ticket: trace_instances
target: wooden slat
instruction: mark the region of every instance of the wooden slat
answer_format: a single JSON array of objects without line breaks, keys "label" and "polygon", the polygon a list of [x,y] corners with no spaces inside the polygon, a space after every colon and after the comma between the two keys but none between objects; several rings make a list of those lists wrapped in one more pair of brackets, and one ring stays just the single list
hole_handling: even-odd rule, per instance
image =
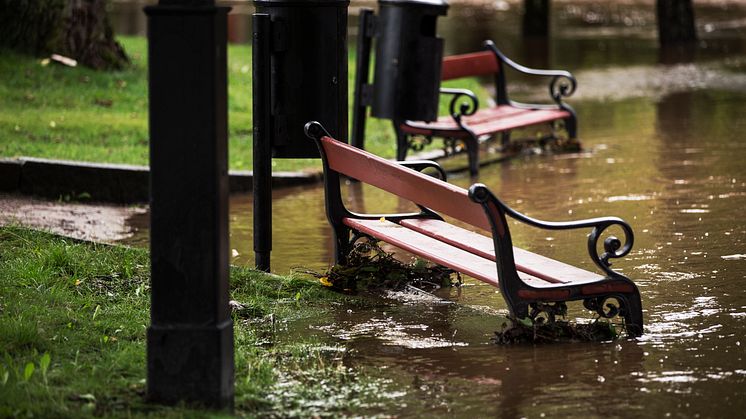
[{"label": "wooden slat", "polygon": [[464,189],[389,161],[328,137],[322,137],[321,142],[326,152],[328,163],[331,169],[412,201],[459,220],[486,230],[490,231],[489,221],[482,207],[468,198],[468,192]]},{"label": "wooden slat", "polygon": [[[464,117],[465,121],[470,124],[479,124],[488,122],[495,119],[501,119],[514,117],[514,116],[528,112],[533,112],[529,109],[525,109],[507,105],[501,105],[487,108],[483,108],[473,115]],[[449,120],[453,121],[452,116]]]},{"label": "wooden slat", "polygon": [[[478,135],[491,134],[503,131],[520,128],[570,117],[570,112],[558,109],[549,109],[533,110],[504,105],[479,110],[472,116],[464,117],[465,123]],[[468,135],[456,123],[451,116],[440,116],[438,120],[430,123],[422,121],[409,121],[401,127],[403,131],[410,134],[431,135],[441,135],[457,137],[463,137]]]},{"label": "wooden slat", "polygon": [[[577,284],[597,282],[605,280],[604,276],[519,248],[513,247],[516,269],[549,282],[561,284]],[[443,221],[422,219],[403,220],[400,224],[416,231],[493,261],[496,260],[493,240],[489,237],[453,225]]]},{"label": "wooden slat", "polygon": [[[366,220],[346,218],[342,220],[345,225],[431,261],[465,274],[497,287],[499,282],[495,262],[468,252],[400,225],[384,220]],[[527,274],[521,273],[520,277],[528,285],[538,288],[545,288],[559,285],[546,282],[539,278]]]},{"label": "wooden slat", "polygon": [[389,221],[373,220],[365,220],[345,218],[344,222],[347,226],[379,239],[436,263],[450,268],[496,286],[498,285],[498,280],[496,266],[494,262],[457,248]]},{"label": "wooden slat", "polygon": [[[488,122],[493,119],[506,118],[519,114],[527,112],[527,110],[506,105],[480,109],[474,115],[463,118],[471,125]],[[424,129],[441,130],[458,130],[460,129],[451,116],[440,116],[435,122],[413,121],[408,121],[408,125],[418,128]]]},{"label": "wooden slat", "polygon": [[477,136],[498,132],[545,123],[569,117],[570,115],[567,111],[561,110],[534,110],[514,115],[508,118],[499,118],[490,120],[472,127],[468,120],[466,122],[475,132]]},{"label": "wooden slat", "polygon": [[479,52],[448,56],[443,59],[441,72],[441,80],[448,80],[466,77],[471,77],[484,75],[495,74],[499,71],[499,66],[495,54],[490,51]]}]

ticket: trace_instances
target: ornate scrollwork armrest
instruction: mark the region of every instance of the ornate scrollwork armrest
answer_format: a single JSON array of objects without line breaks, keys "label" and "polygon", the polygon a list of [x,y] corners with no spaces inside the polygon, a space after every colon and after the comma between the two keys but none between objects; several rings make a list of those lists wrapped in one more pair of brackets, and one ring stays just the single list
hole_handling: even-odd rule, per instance
[{"label": "ornate scrollwork armrest", "polygon": [[438,175],[436,178],[443,181],[447,181],[447,174],[440,164],[434,161],[426,160],[408,160],[406,161],[397,161],[397,164],[410,168],[419,172],[422,172],[426,169],[430,168],[435,169]]},{"label": "ornate scrollwork armrest", "polygon": [[[634,241],[634,234],[630,225],[620,218],[614,217],[603,217],[605,218],[592,219],[586,221],[593,222],[593,228],[588,237],[588,248],[589,254],[596,265],[609,275],[619,275],[610,268],[611,264],[610,259],[624,257],[631,251]],[[612,225],[617,225],[624,231],[624,242],[615,236],[611,235],[606,238],[603,243],[604,251],[600,256],[598,253],[598,241],[604,231]]]},{"label": "ornate scrollwork armrest", "polygon": [[524,74],[537,76],[550,77],[549,90],[550,95],[556,104],[562,108],[567,107],[562,101],[563,98],[571,96],[577,88],[577,81],[573,75],[569,72],[564,70],[550,70],[534,69],[518,64],[503,54],[495,45],[491,40],[487,40],[483,44],[496,55],[499,61],[507,65],[517,71]]},{"label": "ornate scrollwork armrest", "polygon": [[[588,238],[587,246],[589,255],[595,264],[604,272],[611,277],[618,277],[621,275],[610,268],[611,264],[610,259],[624,257],[631,251],[634,241],[634,234],[630,225],[619,217],[603,217],[563,222],[552,222],[535,219],[525,215],[509,207],[492,194],[487,187],[482,184],[473,184],[469,190],[469,194],[475,202],[484,203],[491,199],[501,208],[504,213],[517,220],[532,226],[549,230],[566,230],[584,228],[592,228]],[[619,226],[624,233],[624,241],[612,235],[607,237],[603,243],[604,253],[598,254],[598,242],[603,232],[608,228],[615,225]]]},{"label": "ornate scrollwork armrest", "polygon": [[563,98],[571,96],[577,88],[577,80],[568,72],[565,74],[553,76],[550,82],[549,89],[551,97],[560,107],[564,107]]},{"label": "ornate scrollwork armrest", "polygon": [[[461,125],[461,120],[462,116],[469,116],[475,114],[479,107],[479,101],[476,95],[471,91],[467,89],[453,88],[441,88],[440,91],[443,94],[453,95],[449,105],[449,113],[458,124]],[[470,101],[461,101],[462,97],[467,97]]]}]

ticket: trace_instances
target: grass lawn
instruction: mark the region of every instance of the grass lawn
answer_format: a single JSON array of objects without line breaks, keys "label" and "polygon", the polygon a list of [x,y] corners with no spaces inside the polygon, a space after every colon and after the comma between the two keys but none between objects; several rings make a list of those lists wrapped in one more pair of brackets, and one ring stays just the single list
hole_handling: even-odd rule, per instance
[{"label": "grass lawn", "polygon": [[[123,37],[119,39],[132,59],[132,65],[123,71],[99,72],[80,67],[70,68],[53,64],[42,65],[42,60],[0,49],[0,157],[33,157],[142,165],[148,165],[148,147],[147,46],[145,37]],[[250,45],[230,45],[228,53],[229,97],[229,157],[231,169],[250,170],[252,166],[251,135],[252,131],[251,50]],[[374,153],[387,157],[395,156],[395,137],[389,121],[368,118],[366,148]],[[273,164],[274,170],[296,170],[321,167],[318,159],[274,159]],[[349,58],[349,82],[350,104],[353,90],[355,50],[350,47]],[[485,93],[476,80],[458,82],[458,86],[473,89],[484,99]],[[447,113],[445,104],[441,104],[441,114]]]},{"label": "grass lawn", "polygon": [[[167,407],[145,403],[145,339],[149,316],[149,256],[145,250],[77,242],[44,233],[16,227],[0,227],[0,417],[81,417],[104,416],[203,417],[205,412],[181,406]],[[324,312],[333,304],[340,303],[363,305],[364,301],[331,292],[311,280],[271,276],[250,269],[233,267],[231,271],[231,298],[243,306],[233,312],[235,340],[236,413],[241,416],[311,417],[320,413],[340,415],[378,404],[371,398],[382,397],[386,383],[344,365],[345,351],[298,336],[291,342],[275,342],[275,325]]]}]

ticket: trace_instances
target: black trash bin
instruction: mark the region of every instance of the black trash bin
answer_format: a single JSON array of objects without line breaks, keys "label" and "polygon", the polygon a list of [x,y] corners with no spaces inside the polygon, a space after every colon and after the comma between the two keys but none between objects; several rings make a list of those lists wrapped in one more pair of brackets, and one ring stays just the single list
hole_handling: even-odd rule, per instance
[{"label": "black trash bin", "polygon": [[438,109],[438,100],[443,52],[443,39],[436,37],[437,17],[447,13],[448,5],[444,0],[379,0],[379,14],[378,21],[373,101],[371,112],[373,116],[395,120],[413,119],[431,121],[437,119]]},{"label": "black trash bin", "polygon": [[340,139],[347,138],[348,107],[347,32],[348,0],[255,0],[256,12],[253,16],[253,85],[253,204],[254,247],[256,268],[269,272],[272,243],[272,158],[321,158],[316,145],[305,136],[304,127],[307,122],[313,120],[321,122],[331,134]]},{"label": "black trash bin", "polygon": [[270,97],[272,158],[300,158],[319,157],[317,147],[304,134],[304,126],[308,121],[315,120],[321,122],[330,133],[340,140],[347,138],[348,115],[347,32],[348,0],[255,0],[256,13],[269,15],[271,20],[271,56]]}]

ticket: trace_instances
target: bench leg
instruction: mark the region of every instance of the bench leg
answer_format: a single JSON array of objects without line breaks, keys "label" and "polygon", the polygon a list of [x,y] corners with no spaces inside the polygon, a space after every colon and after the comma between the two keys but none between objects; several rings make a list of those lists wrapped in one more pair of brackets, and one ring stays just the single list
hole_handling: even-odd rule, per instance
[{"label": "bench leg", "polygon": [[500,134],[501,138],[501,145],[503,149],[503,150],[507,148],[510,142],[511,136],[511,131],[504,131]]},{"label": "bench leg", "polygon": [[567,131],[569,139],[573,140],[577,138],[577,121],[575,117],[574,116],[569,118],[565,119],[565,127]]},{"label": "bench leg", "polygon": [[[635,337],[642,335],[643,329],[643,318],[641,301],[639,291],[635,288],[634,292],[607,294],[583,300],[585,308],[597,312],[601,317],[612,318],[618,315],[624,318],[625,328],[629,335]],[[616,300],[617,304],[612,300]]]},{"label": "bench leg", "polygon": [[625,305],[624,310],[625,326],[628,334],[635,337],[642,335],[643,329],[643,318],[641,301],[639,293],[631,293],[624,296]]},{"label": "bench leg", "polygon": [[397,138],[397,148],[396,152],[397,160],[405,161],[409,146],[409,135],[401,131],[400,127],[401,121],[394,121],[393,123]]},{"label": "bench leg", "polygon": [[469,137],[464,140],[466,148],[468,158],[469,170],[470,176],[474,177],[478,175],[479,165],[479,143],[477,138],[473,137]]},{"label": "bench leg", "polygon": [[350,237],[351,229],[343,225],[333,227],[334,242],[335,264],[340,264],[345,265],[347,262],[347,258],[352,248]]}]

